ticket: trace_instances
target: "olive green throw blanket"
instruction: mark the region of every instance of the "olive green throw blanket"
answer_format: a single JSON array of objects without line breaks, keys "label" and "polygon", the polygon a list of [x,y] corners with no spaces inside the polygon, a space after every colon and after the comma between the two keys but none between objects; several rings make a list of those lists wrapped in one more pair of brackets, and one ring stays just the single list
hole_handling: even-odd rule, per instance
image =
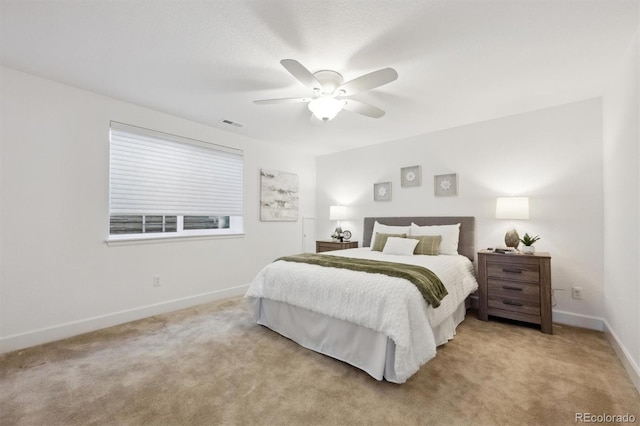
[{"label": "olive green throw blanket", "polygon": [[366,259],[351,258],[321,254],[304,253],[296,255],[282,257],[277,259],[283,261],[312,264],[327,267],[339,268],[369,273],[378,273],[393,277],[406,279],[416,286],[426,301],[436,308],[440,305],[441,300],[447,295],[447,291],[440,279],[430,270],[421,266],[382,261]]}]

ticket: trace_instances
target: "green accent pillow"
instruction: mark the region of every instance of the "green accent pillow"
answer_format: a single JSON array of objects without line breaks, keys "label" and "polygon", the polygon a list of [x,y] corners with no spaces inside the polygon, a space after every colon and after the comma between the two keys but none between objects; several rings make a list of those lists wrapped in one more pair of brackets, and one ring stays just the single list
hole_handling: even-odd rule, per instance
[{"label": "green accent pillow", "polygon": [[422,236],[410,236],[407,238],[420,240],[414,250],[414,254],[433,255],[439,255],[440,249],[440,245],[442,240],[442,236],[438,235],[433,236],[429,235]]},{"label": "green accent pillow", "polygon": [[390,234],[376,233],[374,237],[373,244],[371,244],[371,251],[383,251],[384,245],[385,247],[386,242],[389,237],[393,237],[406,238],[408,234]]}]

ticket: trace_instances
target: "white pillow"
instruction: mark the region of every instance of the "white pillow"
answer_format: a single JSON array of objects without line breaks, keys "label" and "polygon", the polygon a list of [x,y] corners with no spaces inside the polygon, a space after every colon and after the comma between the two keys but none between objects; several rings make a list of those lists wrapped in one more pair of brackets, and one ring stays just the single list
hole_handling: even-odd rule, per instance
[{"label": "white pillow", "polygon": [[414,239],[401,238],[397,237],[389,237],[387,240],[382,252],[385,254],[402,255],[408,256],[412,255],[419,241]]},{"label": "white pillow", "polygon": [[419,226],[412,222],[411,227],[410,235],[414,236],[427,235],[439,235],[443,237],[440,245],[440,255],[458,255],[459,232],[460,224],[446,225]]},{"label": "white pillow", "polygon": [[375,221],[371,238],[370,247],[373,247],[373,244],[376,233],[385,234],[409,234],[411,226],[391,226],[378,223],[380,222]]}]

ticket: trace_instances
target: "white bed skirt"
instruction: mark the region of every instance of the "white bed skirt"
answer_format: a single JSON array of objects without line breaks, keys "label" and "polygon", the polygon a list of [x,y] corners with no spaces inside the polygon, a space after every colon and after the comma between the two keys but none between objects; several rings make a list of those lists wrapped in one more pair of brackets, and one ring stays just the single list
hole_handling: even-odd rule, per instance
[{"label": "white bed skirt", "polygon": [[[394,368],[395,343],[385,335],[374,330],[282,302],[261,298],[249,298],[257,323],[267,327],[292,340],[304,347],[350,364],[366,372],[377,380],[385,379],[391,382],[398,383]],[[456,327],[465,319],[466,309],[464,300],[455,310],[453,314],[432,329],[437,347],[454,338]]]}]

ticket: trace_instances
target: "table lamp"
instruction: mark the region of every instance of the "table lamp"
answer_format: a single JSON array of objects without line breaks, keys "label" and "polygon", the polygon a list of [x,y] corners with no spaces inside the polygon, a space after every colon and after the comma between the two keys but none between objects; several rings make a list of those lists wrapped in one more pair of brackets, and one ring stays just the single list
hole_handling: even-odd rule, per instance
[{"label": "table lamp", "polygon": [[329,220],[338,222],[333,235],[337,237],[341,242],[343,239],[343,231],[341,227],[340,221],[348,219],[348,209],[346,206],[332,205],[330,207]]}]

